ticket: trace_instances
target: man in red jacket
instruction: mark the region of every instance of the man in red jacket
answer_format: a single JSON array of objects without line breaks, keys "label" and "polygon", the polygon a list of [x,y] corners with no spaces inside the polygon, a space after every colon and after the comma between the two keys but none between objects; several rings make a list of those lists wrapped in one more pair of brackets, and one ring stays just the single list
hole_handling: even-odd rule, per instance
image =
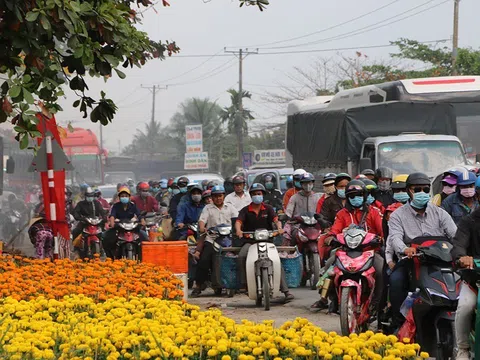
[{"label": "man in red jacket", "polygon": [[158,212],[159,210],[158,203],[156,199],[150,194],[150,185],[146,182],[141,182],[138,186],[138,192],[139,194],[133,197],[132,201],[136,206],[140,212]]}]

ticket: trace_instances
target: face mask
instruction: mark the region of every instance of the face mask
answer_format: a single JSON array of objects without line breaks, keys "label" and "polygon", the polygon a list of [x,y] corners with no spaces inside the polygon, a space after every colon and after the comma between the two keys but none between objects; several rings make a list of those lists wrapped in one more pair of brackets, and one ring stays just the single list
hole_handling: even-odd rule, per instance
[{"label": "face mask", "polygon": [[202,196],[200,195],[192,195],[191,197],[193,202],[196,202],[197,203],[201,201]]},{"label": "face mask", "polygon": [[297,188],[301,188],[301,185],[299,181],[295,181],[294,184],[295,187]]},{"label": "face mask", "polygon": [[149,192],[147,191],[142,191],[141,194],[142,197],[146,197],[149,196]]},{"label": "face mask", "polygon": [[172,191],[173,195],[176,195],[180,193],[180,189],[173,189]]},{"label": "face mask", "polygon": [[345,194],[345,189],[338,189],[337,192],[337,194],[340,198],[345,199],[346,195]]},{"label": "face mask", "polygon": [[465,198],[472,198],[475,194],[475,188],[462,188],[464,189],[460,189],[460,194]]},{"label": "face mask", "polygon": [[157,192],[161,189],[157,187],[153,187],[152,190],[153,192]]},{"label": "face mask", "polygon": [[252,198],[252,202],[255,204],[261,204],[263,201],[263,195],[255,195],[250,198]]},{"label": "face mask", "polygon": [[124,204],[128,204],[130,199],[127,197],[121,197],[120,200],[121,203]]},{"label": "face mask", "polygon": [[86,197],[86,200],[89,202],[93,202],[94,198],[95,197]]},{"label": "face mask", "polygon": [[355,196],[354,198],[350,198],[348,199],[350,203],[353,207],[357,208],[362,206],[364,202],[364,198],[361,196]]},{"label": "face mask", "polygon": [[367,198],[367,204],[369,204],[369,205],[373,203],[375,200],[375,199],[370,193]]},{"label": "face mask", "polygon": [[273,182],[266,182],[265,184],[265,188],[269,190],[273,189]]},{"label": "face mask", "polygon": [[333,185],[328,185],[330,186],[325,186],[324,189],[325,193],[329,195],[331,195],[335,193],[335,186]]},{"label": "face mask", "polygon": [[172,193],[173,192],[172,188],[169,188],[166,190],[170,193]]},{"label": "face mask", "polygon": [[188,188],[187,190],[187,187],[183,187],[179,189],[182,194],[187,192]]},{"label": "face mask", "polygon": [[420,193],[415,193],[413,194],[413,198],[411,202],[412,207],[416,208],[417,209],[424,209],[430,200],[430,194],[429,194],[422,192],[418,192]]},{"label": "face mask", "polygon": [[381,191],[386,191],[390,190],[391,186],[391,182],[388,180],[380,180],[382,181],[378,181],[378,189]]},{"label": "face mask", "polygon": [[313,184],[309,183],[305,184],[302,184],[302,189],[306,192],[311,192],[313,188]]},{"label": "face mask", "polygon": [[405,192],[398,192],[400,193],[395,193],[393,194],[393,198],[397,201],[402,203],[406,203],[409,199],[409,197],[407,193]]},{"label": "face mask", "polygon": [[455,192],[456,190],[456,186],[451,187],[449,186],[443,186],[442,191],[444,193],[448,195],[449,195]]}]

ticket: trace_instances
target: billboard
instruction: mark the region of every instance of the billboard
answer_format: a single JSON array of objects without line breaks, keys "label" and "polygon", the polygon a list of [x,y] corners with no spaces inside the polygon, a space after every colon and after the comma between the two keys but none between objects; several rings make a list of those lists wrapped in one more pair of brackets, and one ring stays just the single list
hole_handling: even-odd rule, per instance
[{"label": "billboard", "polygon": [[184,169],[187,170],[204,170],[209,168],[208,157],[208,152],[197,152],[195,153],[185,153],[184,165]]},{"label": "billboard", "polygon": [[281,166],[285,166],[285,149],[276,149],[272,150],[255,150],[253,157],[253,166],[277,165]]},{"label": "billboard", "polygon": [[186,143],[186,153],[198,153],[203,152],[203,140],[202,125],[185,125]]}]

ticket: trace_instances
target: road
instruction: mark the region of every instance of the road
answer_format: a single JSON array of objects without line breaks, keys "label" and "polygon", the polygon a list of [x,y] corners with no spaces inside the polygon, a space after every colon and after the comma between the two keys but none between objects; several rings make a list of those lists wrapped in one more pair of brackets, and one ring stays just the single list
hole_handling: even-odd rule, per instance
[{"label": "road", "polygon": [[266,320],[274,320],[278,326],[286,321],[301,317],[306,318],[314,324],[320,327],[325,331],[333,331],[340,332],[340,323],[339,316],[334,314],[326,314],[326,312],[313,313],[309,311],[309,308],[319,297],[318,291],[311,290],[307,288],[290,289],[296,299],[286,304],[283,303],[283,296],[272,300],[271,310],[266,312],[263,308],[257,308],[254,301],[249,299],[247,295],[241,294],[236,295],[232,298],[228,298],[227,296],[219,297],[214,296],[213,292],[208,290],[202,293],[201,297],[197,298],[189,298],[187,302],[198,305],[203,309],[210,307],[217,307],[221,309],[224,315],[237,321],[244,319],[259,322]]}]

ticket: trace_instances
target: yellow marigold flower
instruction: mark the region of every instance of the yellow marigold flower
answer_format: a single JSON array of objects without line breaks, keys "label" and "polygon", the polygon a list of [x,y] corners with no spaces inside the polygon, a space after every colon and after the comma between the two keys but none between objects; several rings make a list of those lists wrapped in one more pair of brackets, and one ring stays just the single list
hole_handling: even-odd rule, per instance
[{"label": "yellow marigold flower", "polygon": [[222,360],[231,360],[231,357],[228,355],[223,355],[221,359]]},{"label": "yellow marigold flower", "polygon": [[272,356],[276,356],[280,353],[279,352],[276,348],[270,348],[268,352],[269,355]]},{"label": "yellow marigold flower", "polygon": [[429,354],[426,352],[421,352],[420,355],[421,358],[425,359],[429,358]]}]

